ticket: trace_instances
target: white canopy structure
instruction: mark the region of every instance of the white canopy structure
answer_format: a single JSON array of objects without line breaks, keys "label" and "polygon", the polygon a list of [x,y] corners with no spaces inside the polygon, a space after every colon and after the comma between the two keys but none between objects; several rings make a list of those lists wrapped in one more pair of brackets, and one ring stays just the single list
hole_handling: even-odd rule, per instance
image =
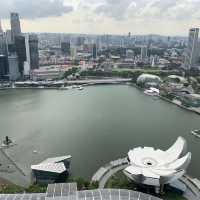
[{"label": "white canopy structure", "polygon": [[165,151],[159,149],[155,150],[154,148],[150,147],[139,147],[129,151],[128,154],[129,166],[126,168],[124,170],[125,175],[136,182],[142,184],[155,186],[159,186],[170,183],[178,179],[184,175],[189,164],[191,160],[191,153],[186,153],[187,149],[187,145],[185,139],[181,137],[179,137],[172,147]]}]

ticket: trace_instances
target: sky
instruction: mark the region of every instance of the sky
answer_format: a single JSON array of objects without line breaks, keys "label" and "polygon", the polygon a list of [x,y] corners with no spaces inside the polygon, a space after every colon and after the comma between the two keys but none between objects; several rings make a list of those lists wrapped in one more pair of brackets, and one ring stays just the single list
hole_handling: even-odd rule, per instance
[{"label": "sky", "polygon": [[0,0],[0,18],[4,29],[10,29],[10,23],[9,18],[10,12],[16,12],[20,13],[22,32],[50,32],[73,33],[100,34],[115,34],[126,35],[129,31],[134,35],[155,34],[175,36],[173,35],[187,36],[189,28],[194,27],[200,27],[200,0]]}]

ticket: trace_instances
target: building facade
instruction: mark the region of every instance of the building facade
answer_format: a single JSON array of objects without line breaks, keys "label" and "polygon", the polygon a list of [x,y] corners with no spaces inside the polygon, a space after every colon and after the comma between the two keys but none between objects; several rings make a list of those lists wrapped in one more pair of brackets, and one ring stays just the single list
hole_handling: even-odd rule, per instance
[{"label": "building facade", "polygon": [[141,60],[144,61],[145,61],[148,55],[147,56],[148,51],[147,46],[142,46],[141,49]]},{"label": "building facade", "polygon": [[62,54],[66,55],[70,55],[70,45],[71,47],[70,42],[61,42],[61,50]]},{"label": "building facade", "polygon": [[199,29],[197,28],[193,28],[189,30],[188,46],[187,47],[185,54],[185,60],[184,67],[189,70],[192,68],[194,68],[198,62],[199,56],[199,45],[198,41]]},{"label": "building facade", "polygon": [[11,55],[9,56],[8,56],[9,72],[9,80],[11,81],[15,81],[20,78],[20,75],[18,65],[18,57],[15,55]]},{"label": "building facade", "polygon": [[7,56],[3,55],[0,55],[0,80],[8,80],[9,79],[8,76],[9,72],[8,63]]},{"label": "building facade", "polygon": [[21,35],[22,36],[16,36],[15,39],[15,43],[16,53],[18,57],[19,69],[19,73],[20,71],[21,75],[23,75],[24,67],[24,62],[25,62],[27,58],[26,57],[26,48],[25,41],[25,37]]},{"label": "building facade", "polygon": [[32,34],[30,35],[29,36],[29,44],[30,60],[30,66],[31,70],[36,69],[40,68],[39,67],[39,57],[38,42],[38,38],[36,34]]},{"label": "building facade", "polygon": [[11,13],[10,19],[11,21],[10,20],[11,24],[11,32],[12,42],[16,41],[15,40],[15,37],[21,35],[21,30],[20,21],[18,13]]}]

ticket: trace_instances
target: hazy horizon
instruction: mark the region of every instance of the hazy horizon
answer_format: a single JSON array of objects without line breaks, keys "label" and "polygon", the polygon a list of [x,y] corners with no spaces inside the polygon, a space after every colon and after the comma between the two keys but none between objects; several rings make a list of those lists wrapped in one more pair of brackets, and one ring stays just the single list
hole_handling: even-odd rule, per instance
[{"label": "hazy horizon", "polygon": [[19,0],[8,0],[5,2],[0,4],[0,17],[2,20],[2,26],[4,30],[10,29],[10,12],[18,12],[21,19],[22,32],[31,32],[66,33],[89,34],[103,34],[126,35],[130,32],[134,35],[143,35],[156,34],[166,36],[188,36],[188,30],[192,27],[199,27],[200,23],[199,2],[196,0],[98,0],[39,0],[35,1]]}]

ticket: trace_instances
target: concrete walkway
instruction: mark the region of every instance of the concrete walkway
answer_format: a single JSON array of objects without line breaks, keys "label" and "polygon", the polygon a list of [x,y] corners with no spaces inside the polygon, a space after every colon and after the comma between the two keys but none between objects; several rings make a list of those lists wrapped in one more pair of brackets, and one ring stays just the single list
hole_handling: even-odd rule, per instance
[{"label": "concrete walkway", "polygon": [[93,176],[91,181],[94,182],[98,182],[99,184],[99,188],[103,189],[105,186],[110,177],[112,176],[119,171],[120,171],[127,167],[128,166],[128,162],[127,158],[123,158],[121,159],[117,159],[119,160],[112,161],[108,164],[100,168],[99,169],[94,175],[95,176]]},{"label": "concrete walkway", "polygon": [[[128,162],[127,158],[124,158],[113,161],[112,161],[106,165],[100,168],[93,176],[91,181],[97,181],[99,184],[99,189],[101,189],[105,188],[106,184],[111,177],[116,173],[124,169],[128,166]],[[191,176],[185,175],[179,180],[186,188],[183,195],[186,199],[191,200],[200,200],[200,181],[197,179],[189,177]]]}]

